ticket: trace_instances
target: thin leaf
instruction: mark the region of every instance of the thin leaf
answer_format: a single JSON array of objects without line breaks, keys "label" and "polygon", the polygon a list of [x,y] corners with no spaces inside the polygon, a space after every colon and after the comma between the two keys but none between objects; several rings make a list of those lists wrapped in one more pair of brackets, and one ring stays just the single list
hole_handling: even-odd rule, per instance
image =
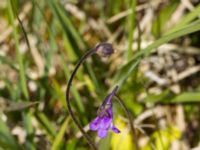
[{"label": "thin leaf", "polygon": [[170,99],[166,99],[162,101],[165,103],[193,103],[198,102],[199,104],[200,100],[200,93],[198,92],[184,92],[180,94],[175,96]]},{"label": "thin leaf", "polygon": [[120,84],[121,85],[133,72],[135,68],[139,63],[141,59],[141,57],[146,56],[148,56],[153,50],[157,48],[163,44],[168,42],[179,37],[195,32],[200,30],[200,20],[197,21],[188,25],[181,29],[177,31],[166,35],[151,44],[134,55],[132,59],[119,70],[115,77],[115,82],[119,82]]},{"label": "thin leaf", "polygon": [[193,20],[197,17],[199,16],[200,12],[200,4],[198,5],[189,13],[182,18],[181,21],[178,22],[171,30],[166,33],[167,34],[171,33],[180,29],[184,26],[191,22]]},{"label": "thin leaf", "polygon": [[0,147],[1,147],[6,150],[19,150],[23,149],[21,148],[20,147],[17,143],[14,138],[10,133],[8,126],[1,120],[1,116],[0,118]]},{"label": "thin leaf", "polygon": [[38,112],[35,114],[38,120],[49,136],[53,139],[55,138],[56,134],[55,128],[52,126],[52,124],[48,119],[44,113]]},{"label": "thin leaf", "polygon": [[53,142],[52,146],[52,150],[57,150],[61,149],[61,147],[63,144],[64,143],[63,138],[64,135],[68,126],[67,126],[69,122],[69,118],[70,117],[66,118],[65,122],[63,123],[60,129]]},{"label": "thin leaf", "polygon": [[128,48],[127,55],[128,61],[129,61],[133,54],[132,48],[133,40],[134,39],[133,36],[134,31],[135,27],[135,23],[136,11],[135,12],[136,6],[136,0],[132,0],[131,3],[131,10],[132,12],[129,18],[128,19],[129,24],[130,24],[128,32],[129,32],[128,43]]},{"label": "thin leaf", "polygon": [[19,36],[16,25],[15,26],[14,19],[14,15],[12,5],[12,0],[10,0],[9,3],[8,12],[9,10],[9,15],[13,28],[14,32],[13,30],[14,41],[15,39],[15,46],[17,55],[17,59],[19,64],[20,71],[19,69],[20,80],[22,91],[26,99],[30,98],[29,97],[26,83],[26,78],[24,68],[23,56],[20,51],[19,48]]},{"label": "thin leaf", "polygon": [[18,102],[14,103],[16,102],[12,102],[10,103],[9,103],[7,107],[6,106],[5,111],[9,112],[12,111],[21,111],[21,110],[29,108],[35,106],[37,104],[39,104],[39,102]]}]

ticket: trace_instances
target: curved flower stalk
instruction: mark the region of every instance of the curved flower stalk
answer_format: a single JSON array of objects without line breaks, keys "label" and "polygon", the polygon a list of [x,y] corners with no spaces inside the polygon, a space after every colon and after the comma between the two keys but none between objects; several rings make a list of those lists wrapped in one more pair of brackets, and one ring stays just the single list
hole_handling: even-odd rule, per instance
[{"label": "curved flower stalk", "polygon": [[80,130],[90,146],[91,146],[92,149],[97,150],[96,146],[95,145],[90,138],[86,133],[83,128],[78,121],[75,116],[72,110],[70,103],[69,92],[70,94],[70,88],[74,77],[78,69],[83,62],[89,57],[96,53],[103,57],[106,57],[111,55],[114,51],[112,45],[109,43],[100,43],[94,48],[90,50],[84,55],[82,57],[79,61],[75,67],[75,68],[70,77],[67,85],[66,94],[66,100],[67,106],[69,113],[72,118],[74,122]]},{"label": "curved flower stalk", "polygon": [[116,133],[120,133],[120,130],[114,126],[113,121],[112,103],[112,99],[116,92],[118,88],[118,86],[116,86],[112,92],[106,97],[102,104],[99,108],[98,113],[97,111],[97,116],[90,124],[90,130],[99,132],[98,133],[98,135],[101,139],[102,138],[106,137],[108,130],[110,129]]},{"label": "curved flower stalk", "polygon": [[[109,129],[116,133],[120,133],[120,130],[116,127],[114,126],[113,121],[112,102],[112,97],[116,96],[121,105],[125,110],[127,116],[129,120],[131,128],[133,135],[133,141],[135,144],[135,150],[139,150],[137,143],[137,141],[135,129],[132,123],[132,120],[129,112],[127,108],[119,96],[116,95],[116,92],[118,88],[118,86],[116,86],[113,90],[105,99],[99,109],[97,113],[97,117],[90,123],[90,130],[97,131],[100,138],[104,138],[106,136]],[[74,77],[77,71],[80,66],[86,59],[94,54],[98,54],[103,57],[107,57],[111,55],[114,51],[112,45],[109,43],[100,43],[94,48],[89,51],[80,59],[70,77],[67,85],[66,94],[66,100],[68,111],[74,122],[81,132],[86,139],[88,143],[91,147],[93,150],[97,150],[96,146],[95,145],[85,131],[76,118],[72,110],[70,103],[69,92],[70,94],[70,88]]]}]

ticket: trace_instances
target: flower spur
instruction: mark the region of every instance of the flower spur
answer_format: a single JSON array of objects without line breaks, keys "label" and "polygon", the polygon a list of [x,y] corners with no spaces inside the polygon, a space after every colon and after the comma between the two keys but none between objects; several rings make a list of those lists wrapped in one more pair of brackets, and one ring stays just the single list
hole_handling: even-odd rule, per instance
[{"label": "flower spur", "polygon": [[101,139],[102,138],[106,137],[108,130],[110,129],[116,133],[120,133],[120,130],[115,127],[113,123],[113,119],[112,104],[112,99],[116,92],[118,88],[118,86],[116,86],[113,90],[105,99],[102,104],[99,108],[97,112],[97,116],[90,124],[90,130],[99,132],[98,133],[98,135]]}]

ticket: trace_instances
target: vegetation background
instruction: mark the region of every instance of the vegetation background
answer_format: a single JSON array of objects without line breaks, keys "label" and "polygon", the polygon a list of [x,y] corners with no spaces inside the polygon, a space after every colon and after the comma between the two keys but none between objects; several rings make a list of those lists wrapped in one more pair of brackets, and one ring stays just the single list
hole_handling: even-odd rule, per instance
[{"label": "vegetation background", "polygon": [[110,89],[116,84],[120,86],[118,93],[132,114],[137,131],[138,137],[137,142],[142,150],[178,150],[199,149],[200,143],[200,69],[200,0],[194,0],[102,0],[1,0],[0,5],[0,133],[0,150],[63,150],[88,150],[89,146],[71,119],[67,111],[65,99],[65,93],[67,81],[77,62],[85,52],[94,47],[97,43],[106,41],[112,43],[116,51],[110,58],[93,57],[85,63],[78,72],[74,81],[71,93],[73,109],[79,121],[98,146],[99,150],[130,150],[134,149],[131,137],[129,125],[123,109],[117,102],[113,101],[114,121],[117,127],[121,130],[120,134],[110,133],[105,139],[99,139],[95,133],[88,130],[88,124],[96,115],[96,111]]}]

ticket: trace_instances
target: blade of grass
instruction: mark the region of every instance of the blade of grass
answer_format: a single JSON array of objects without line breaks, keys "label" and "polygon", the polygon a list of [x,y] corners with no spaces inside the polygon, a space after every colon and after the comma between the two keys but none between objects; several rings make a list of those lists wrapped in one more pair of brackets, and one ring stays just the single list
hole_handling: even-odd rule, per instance
[{"label": "blade of grass", "polygon": [[20,81],[23,94],[28,101],[29,98],[28,91],[27,89],[26,80],[23,62],[23,56],[20,51],[19,48],[19,37],[18,33],[17,28],[14,22],[14,15],[12,5],[12,0],[9,0],[8,10],[10,19],[11,21],[11,23],[13,27],[13,33],[15,44],[17,58],[19,65],[20,70],[19,68]]},{"label": "blade of grass", "polygon": [[[18,30],[14,22],[14,12],[17,15],[16,11],[14,11],[15,9],[11,6],[15,6],[14,5],[12,0],[10,0],[8,6],[9,18],[10,16],[11,23],[13,27],[13,33],[15,44],[17,59],[19,64],[19,68],[20,84],[22,91],[23,96],[24,96],[26,101],[30,100],[29,99],[29,95],[26,82],[26,78],[24,65],[23,54],[21,54],[19,47],[19,35]],[[23,112],[22,111],[23,121],[27,134],[27,136],[26,145],[27,149],[35,150],[33,135],[34,135],[33,132],[34,132],[33,129],[31,122],[31,114],[27,111]],[[22,22],[19,22],[19,23],[23,29]],[[22,33],[26,34],[25,30],[23,30],[24,32]],[[28,44],[29,46],[29,43]]]},{"label": "blade of grass", "polygon": [[200,101],[200,93],[198,92],[184,92],[180,94],[172,97],[171,99],[165,99],[164,98],[163,103],[195,103],[195,102],[199,103]]},{"label": "blade of grass", "polygon": [[17,67],[16,66],[15,64],[14,66],[13,60],[12,60],[6,56],[1,56],[0,54],[0,61],[4,64],[6,64],[12,68],[13,70],[18,71]]},{"label": "blade of grass", "polygon": [[114,83],[121,83],[118,85],[120,85],[131,75],[135,68],[139,63],[142,57],[148,56],[152,51],[153,50],[165,43],[166,43],[176,38],[192,33],[200,30],[200,20],[197,21],[192,23],[177,31],[166,35],[162,37],[145,48],[135,54],[129,62],[120,68],[120,69],[116,75],[114,79]]},{"label": "blade of grass", "polygon": [[[16,91],[14,87],[13,86],[13,85],[10,80],[5,77],[6,78],[1,79],[3,80],[5,84],[5,88],[9,94],[10,97],[9,97],[11,100],[15,100],[16,98],[15,99],[16,95]],[[4,92],[0,93],[0,94],[3,98],[3,93]]]},{"label": "blade of grass", "polygon": [[156,95],[148,95],[143,101],[144,103],[148,102],[149,103],[156,103],[167,104],[171,103],[169,104],[180,103],[196,103],[200,102],[200,93],[198,92],[183,92],[177,95],[174,94],[169,91],[170,90],[166,90],[164,91],[160,94]]},{"label": "blade of grass", "polygon": [[[81,113],[85,112],[83,104],[81,100],[81,98],[78,92],[74,86],[72,86],[72,93],[74,97],[78,107],[78,111],[82,112]],[[69,69],[68,69],[64,58],[64,54],[63,51],[60,50],[61,54],[61,57],[64,73],[67,81],[69,79],[70,73]],[[64,35],[63,38],[64,36],[64,42],[66,38],[66,42],[63,44],[66,45],[66,51],[67,51],[73,55],[74,55],[74,51],[70,43],[69,42],[68,37]],[[52,28],[54,28],[53,24],[51,27],[51,29],[48,25],[47,27],[50,38],[52,42],[50,43],[56,43],[55,38],[56,37],[55,32],[53,32]],[[47,25],[49,24],[44,16],[44,15],[40,7],[36,1],[35,4],[38,8],[40,13],[42,14],[43,18]],[[56,46],[55,44],[54,48]],[[66,104],[63,105],[66,106]],[[60,91],[59,93],[61,94]]]},{"label": "blade of grass", "polygon": [[65,100],[65,96],[62,90],[61,89],[60,85],[59,84],[56,80],[57,79],[51,79],[53,88],[55,91],[55,95],[56,93],[61,100],[63,107],[64,105],[65,110],[67,110],[67,108]]},{"label": "blade of grass", "polygon": [[168,21],[171,17],[175,10],[176,10],[179,3],[180,2],[175,1],[172,1],[171,3],[165,6],[163,7],[165,8],[161,8],[161,10],[157,12],[157,14],[156,18],[153,23],[152,26],[152,32],[156,38],[160,38],[163,34],[165,31],[166,33],[166,26]]},{"label": "blade of grass", "polygon": [[121,11],[120,8],[123,4],[124,2],[120,0],[115,0],[115,3],[112,2],[114,1],[107,1],[107,5],[108,9],[107,7],[106,12],[103,12],[105,17],[112,16],[115,14],[117,14]]},{"label": "blade of grass", "polygon": [[[85,111],[84,106],[81,100],[81,98],[76,88],[72,85],[71,89],[72,91],[72,93],[76,101],[78,108],[81,113],[84,113]],[[70,76],[70,73],[66,65],[65,66],[64,56],[62,55],[64,55],[61,51],[61,57],[63,62],[62,65],[63,63],[63,68],[66,79],[68,80]]]},{"label": "blade of grass", "polygon": [[34,106],[40,102],[10,102],[6,108],[5,109],[6,112],[15,111],[20,111],[24,109],[27,109]]},{"label": "blade of grass", "polygon": [[63,44],[65,48],[66,49],[64,49],[67,55],[69,60],[73,62],[76,61],[77,61],[78,57],[75,53],[73,48],[72,45],[71,45],[69,40],[67,36],[63,35],[63,39],[64,43]]},{"label": "blade of grass", "polygon": [[51,138],[52,139],[54,139],[56,137],[56,133],[55,129],[52,125],[52,124],[48,119],[45,114],[40,112],[36,112],[35,115],[37,119],[42,126],[46,132]]},{"label": "blade of grass", "polygon": [[70,31],[70,32],[72,35],[74,39],[80,47],[82,49],[86,49],[86,46],[82,39],[80,35],[74,27],[74,26],[70,20],[63,11],[59,4],[55,1],[51,0],[49,2],[51,8],[57,16],[62,26],[69,31]]},{"label": "blade of grass", "polygon": [[[62,28],[62,29],[68,38],[68,36],[72,35],[73,39],[72,37],[70,41],[75,47],[74,48],[74,52],[78,53],[79,57],[80,56],[82,52],[79,50],[79,47],[80,47],[82,49],[86,49],[87,46],[86,45],[80,36],[80,35],[76,30],[70,20],[62,10],[64,10],[60,6],[59,4],[52,0],[49,0],[48,3],[53,13],[57,19],[60,23],[60,25]],[[92,80],[96,87],[98,92],[100,93],[101,91],[101,85],[96,78],[96,77],[93,71],[92,66],[88,63],[86,61],[86,68]],[[79,46],[77,48],[77,44],[78,42]],[[70,39],[69,37],[68,39]]]},{"label": "blade of grass", "polygon": [[20,150],[22,149],[17,143],[14,139],[14,138],[10,133],[9,129],[6,124],[2,121],[1,116],[0,119],[0,148],[2,147],[4,149],[16,150]]},{"label": "blade of grass", "polygon": [[129,32],[128,39],[128,45],[127,58],[128,62],[130,60],[133,54],[132,47],[134,37],[133,36],[135,27],[135,23],[136,11],[135,12],[136,6],[136,0],[131,0],[131,9],[132,13],[131,14],[129,18],[128,16],[128,23],[131,25],[127,28],[129,29],[128,32]]},{"label": "blade of grass", "polygon": [[31,112],[27,110],[27,111],[22,112],[23,121],[25,129],[26,129],[27,135],[26,140],[26,144],[25,142],[26,148],[27,148],[31,150],[36,150],[36,147],[34,143],[34,131],[31,121],[32,116],[32,112]]},{"label": "blade of grass", "polygon": [[121,86],[124,82],[138,65],[140,61],[140,59],[136,60],[135,61],[132,65],[127,65],[121,68],[121,69],[116,75],[114,79],[114,81],[115,85],[110,89],[112,89],[117,85],[119,85],[120,88]]},{"label": "blade of grass", "polygon": [[166,90],[161,93],[157,95],[148,94],[147,97],[142,100],[143,103],[156,103],[161,102],[165,99],[170,99],[171,94],[169,90]]},{"label": "blade of grass", "polygon": [[57,150],[61,149],[61,147],[63,144],[64,143],[63,138],[65,133],[68,126],[67,126],[69,122],[70,118],[69,120],[69,117],[67,117],[61,127],[53,142],[52,146],[52,150]]},{"label": "blade of grass", "polygon": [[199,16],[200,12],[200,4],[198,5],[189,13],[182,18],[181,21],[178,22],[171,30],[166,33],[167,34],[174,32],[180,29],[184,26],[191,22],[193,20],[197,17]]}]

